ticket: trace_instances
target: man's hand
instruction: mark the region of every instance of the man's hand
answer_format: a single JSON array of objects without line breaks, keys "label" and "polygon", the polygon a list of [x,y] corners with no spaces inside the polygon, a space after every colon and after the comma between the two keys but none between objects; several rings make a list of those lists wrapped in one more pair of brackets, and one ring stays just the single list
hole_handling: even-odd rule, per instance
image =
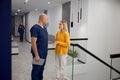
[{"label": "man's hand", "polygon": [[35,61],[38,62],[40,61],[40,57],[38,51],[36,42],[37,40],[37,38],[33,37],[31,39],[32,50],[33,49],[35,57]]},{"label": "man's hand", "polygon": [[40,61],[40,57],[39,56],[35,56],[35,61],[38,62]]}]

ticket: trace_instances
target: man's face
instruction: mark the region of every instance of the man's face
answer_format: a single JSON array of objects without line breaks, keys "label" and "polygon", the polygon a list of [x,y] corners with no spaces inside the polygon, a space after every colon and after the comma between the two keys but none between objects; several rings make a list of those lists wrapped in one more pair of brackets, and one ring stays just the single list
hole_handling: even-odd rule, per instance
[{"label": "man's face", "polygon": [[43,20],[43,24],[46,25],[48,22],[48,16],[44,16]]},{"label": "man's face", "polygon": [[23,25],[22,21],[20,24]]}]

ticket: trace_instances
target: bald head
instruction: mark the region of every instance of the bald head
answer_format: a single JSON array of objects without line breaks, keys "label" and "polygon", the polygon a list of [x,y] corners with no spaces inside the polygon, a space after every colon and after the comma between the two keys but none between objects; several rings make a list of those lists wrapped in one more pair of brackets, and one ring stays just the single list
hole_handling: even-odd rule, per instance
[{"label": "bald head", "polygon": [[48,16],[47,15],[43,13],[41,13],[39,17],[39,21],[45,19],[43,18]]},{"label": "bald head", "polygon": [[39,19],[38,23],[42,24],[43,26],[47,24],[48,22],[48,16],[46,14],[42,13],[41,13],[39,17]]}]

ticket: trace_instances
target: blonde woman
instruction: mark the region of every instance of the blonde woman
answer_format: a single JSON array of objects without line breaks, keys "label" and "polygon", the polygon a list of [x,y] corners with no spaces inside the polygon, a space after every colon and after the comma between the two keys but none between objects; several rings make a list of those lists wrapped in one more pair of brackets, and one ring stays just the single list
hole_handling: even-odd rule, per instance
[{"label": "blonde woman", "polygon": [[59,26],[59,30],[61,30],[57,32],[56,37],[54,44],[56,45],[55,51],[56,55],[55,53],[56,68],[56,80],[70,80],[66,77],[65,73],[65,71],[67,60],[66,60],[68,53],[68,48],[70,45],[70,39],[67,27],[69,27],[67,25],[67,21],[66,20],[62,20],[61,22],[60,20]]}]

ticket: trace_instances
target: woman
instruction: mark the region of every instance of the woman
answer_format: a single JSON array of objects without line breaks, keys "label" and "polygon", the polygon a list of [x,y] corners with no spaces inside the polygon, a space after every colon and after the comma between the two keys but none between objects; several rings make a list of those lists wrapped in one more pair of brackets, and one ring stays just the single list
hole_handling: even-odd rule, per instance
[{"label": "woman", "polygon": [[18,28],[18,31],[20,35],[20,41],[23,42],[23,39],[25,27],[24,27],[23,23],[21,23]]},{"label": "woman", "polygon": [[67,27],[69,27],[67,25],[67,21],[66,20],[62,20],[61,22],[60,20],[59,27],[60,31],[57,32],[56,37],[54,44],[56,45],[55,51],[56,55],[55,53],[56,68],[56,80],[69,80],[65,75],[65,70],[67,61],[68,49],[69,45],[70,47],[70,39]]}]

